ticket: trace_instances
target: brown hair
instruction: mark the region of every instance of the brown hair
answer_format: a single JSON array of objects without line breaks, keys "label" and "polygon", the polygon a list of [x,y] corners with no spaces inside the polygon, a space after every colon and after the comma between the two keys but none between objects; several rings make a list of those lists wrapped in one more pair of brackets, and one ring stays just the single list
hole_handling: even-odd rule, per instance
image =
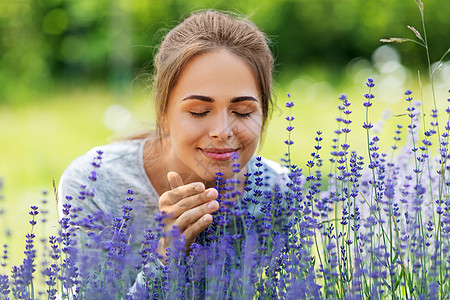
[{"label": "brown hair", "polygon": [[157,123],[157,132],[161,137],[161,121],[166,111],[170,92],[176,83],[181,71],[188,61],[196,55],[217,50],[224,49],[248,62],[257,77],[261,96],[263,116],[262,130],[264,129],[272,107],[272,75],[274,60],[268,45],[268,39],[256,26],[248,20],[218,11],[208,10],[195,13],[186,19],[168,33],[165,37],[154,60],[154,88]]}]

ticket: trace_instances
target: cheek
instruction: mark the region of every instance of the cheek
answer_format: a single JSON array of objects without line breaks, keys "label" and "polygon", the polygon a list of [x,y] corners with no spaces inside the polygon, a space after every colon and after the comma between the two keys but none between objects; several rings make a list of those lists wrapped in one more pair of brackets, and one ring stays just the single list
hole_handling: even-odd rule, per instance
[{"label": "cheek", "polygon": [[257,144],[259,141],[260,136],[261,132],[261,121],[257,120],[250,119],[240,123],[237,129],[237,135],[239,139],[242,143],[251,144]]},{"label": "cheek", "polygon": [[176,137],[176,140],[186,140],[191,139],[204,133],[204,127],[205,127],[202,123],[197,120],[193,120],[191,117],[184,113],[180,112],[180,113],[170,115],[170,117],[168,120],[170,130],[170,134],[172,137]]},{"label": "cheek", "polygon": [[198,146],[200,140],[204,135],[204,131],[201,126],[193,126],[191,122],[185,122],[181,120],[178,122],[173,122],[176,124],[170,128],[170,137],[172,142],[172,146],[176,148],[180,151],[185,152],[190,148]]}]

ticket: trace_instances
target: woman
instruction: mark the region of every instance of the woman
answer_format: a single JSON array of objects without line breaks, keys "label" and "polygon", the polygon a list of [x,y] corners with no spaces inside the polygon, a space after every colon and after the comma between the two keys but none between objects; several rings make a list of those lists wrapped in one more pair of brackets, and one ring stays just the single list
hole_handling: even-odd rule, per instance
[{"label": "woman", "polygon": [[[222,172],[225,178],[236,176],[240,183],[237,188],[243,193],[246,173],[254,173],[256,160],[254,154],[270,113],[273,60],[266,38],[256,26],[251,23],[217,11],[204,11],[193,14],[168,33],[163,41],[155,58],[155,70],[154,87],[158,127],[156,133],[96,148],[75,160],[62,175],[59,186],[60,210],[67,197],[72,197],[71,205],[83,208],[80,214],[85,216],[99,210],[112,215],[119,215],[126,200],[126,190],[133,190],[133,209],[130,224],[144,228],[154,227],[154,216],[159,212],[166,212],[165,226],[166,232],[176,225],[185,238],[187,247],[213,222],[213,213],[219,209],[218,192],[214,187],[216,172]],[[284,185],[287,178],[285,169],[276,163],[263,159],[267,189],[274,184]],[[163,256],[171,242],[163,237],[160,241],[159,253]],[[91,181],[95,181],[94,191],[86,186],[79,197],[80,186]],[[100,164],[99,149],[101,154],[101,166],[91,175],[93,158],[96,165]],[[240,171],[234,174],[232,163],[241,165]]]}]

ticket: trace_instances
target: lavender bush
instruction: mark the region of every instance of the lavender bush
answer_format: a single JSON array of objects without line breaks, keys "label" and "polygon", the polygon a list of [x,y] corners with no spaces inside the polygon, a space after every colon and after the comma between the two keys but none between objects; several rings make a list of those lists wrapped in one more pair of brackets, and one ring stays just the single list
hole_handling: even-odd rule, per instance
[{"label": "lavender bush", "polygon": [[[317,132],[316,144],[303,170],[291,160],[294,149],[291,133],[294,129],[293,102],[288,94],[287,138],[285,142],[287,151],[282,160],[289,172],[290,183],[265,189],[264,165],[259,158],[255,174],[247,174],[243,195],[236,189],[238,178],[223,179],[223,174],[217,174],[216,187],[219,191],[220,210],[215,213],[213,222],[185,252],[184,239],[176,229],[164,233],[164,214],[156,217],[159,226],[138,233],[129,223],[133,207],[133,190],[123,191],[126,202],[120,216],[108,216],[101,212],[86,218],[77,217],[79,210],[66,203],[59,223],[60,229],[58,236],[49,236],[42,269],[37,269],[35,243],[38,209],[33,205],[30,212],[30,231],[26,237],[25,257],[21,265],[10,268],[6,264],[8,249],[4,246],[1,260],[0,299],[33,299],[41,297],[51,299],[179,299],[275,299],[450,299],[450,198],[450,153],[448,148],[450,136],[450,94],[448,108],[439,116],[435,96],[432,112],[424,112],[410,90],[405,92],[405,116],[409,121],[405,128],[398,124],[389,153],[382,153],[378,146],[380,138],[373,133],[369,110],[376,102],[373,92],[375,81],[368,79],[363,104],[367,117],[362,125],[366,131],[367,153],[356,153],[348,143],[352,125],[350,101],[344,94],[339,97],[337,125],[329,159],[330,169],[324,173],[321,132]],[[101,168],[102,151],[93,160],[93,169],[86,186],[81,186],[77,202],[95,195],[96,168]],[[168,234],[174,241],[165,259],[157,254],[158,239]],[[410,28],[429,53],[423,24],[424,39],[417,29]],[[45,278],[45,287],[37,286],[35,273],[40,271]],[[249,207],[260,207],[259,218]],[[423,3],[415,0],[420,10],[423,19]],[[401,42],[407,39],[391,38],[388,42]],[[236,174],[241,166],[236,163],[232,165]],[[432,84],[434,71],[430,66],[429,75]],[[134,284],[137,277],[140,284]]]}]

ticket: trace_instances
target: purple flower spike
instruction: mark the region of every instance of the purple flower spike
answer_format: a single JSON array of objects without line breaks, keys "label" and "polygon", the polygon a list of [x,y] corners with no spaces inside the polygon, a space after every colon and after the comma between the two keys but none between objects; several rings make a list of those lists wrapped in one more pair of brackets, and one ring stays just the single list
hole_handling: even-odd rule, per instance
[{"label": "purple flower spike", "polygon": [[8,277],[7,275],[0,275],[0,289],[1,293],[5,299],[8,299],[8,297],[7,297],[10,292],[9,286],[9,282]]},{"label": "purple flower spike", "polygon": [[369,88],[373,88],[375,85],[373,79],[369,78],[368,77],[368,82],[366,84]]},{"label": "purple flower spike", "polygon": [[239,159],[239,154],[237,152],[233,152],[231,158],[232,160],[236,160]]},{"label": "purple flower spike", "polygon": [[97,152],[98,155],[95,157],[94,158],[91,164],[92,166],[96,168],[100,168],[102,159],[103,151],[99,150]]},{"label": "purple flower spike", "polygon": [[90,180],[92,181],[96,181],[97,179],[97,173],[95,171],[91,171],[91,173],[89,177]]},{"label": "purple flower spike", "polygon": [[373,128],[373,125],[370,123],[367,124],[365,121],[363,127],[365,129],[369,129]]},{"label": "purple flower spike", "polygon": [[294,142],[290,140],[286,140],[283,142],[287,145],[291,145],[295,143]]},{"label": "purple flower spike", "polygon": [[376,97],[372,94],[368,94],[368,93],[363,96],[367,99],[372,99]]}]

